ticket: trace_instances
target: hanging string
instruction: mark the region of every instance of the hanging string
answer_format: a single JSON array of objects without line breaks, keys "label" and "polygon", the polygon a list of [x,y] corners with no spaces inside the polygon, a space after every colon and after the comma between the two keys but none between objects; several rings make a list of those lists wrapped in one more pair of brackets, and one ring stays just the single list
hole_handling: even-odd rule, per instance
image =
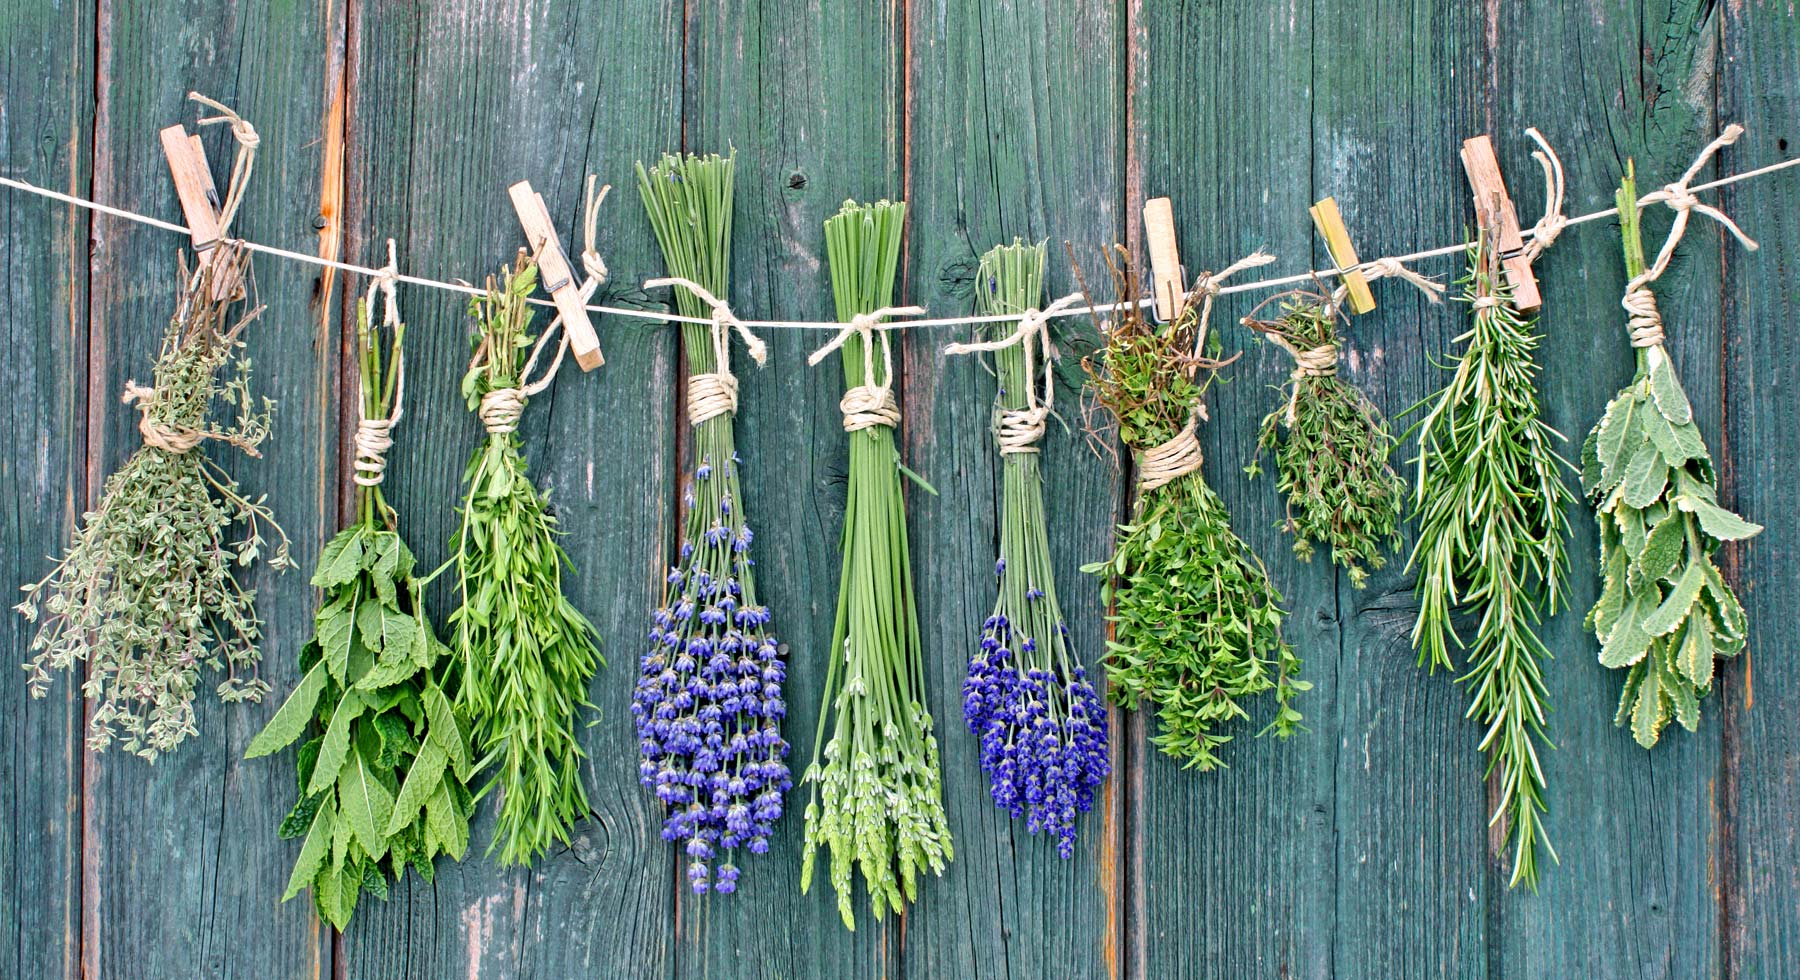
[{"label": "hanging string", "polygon": [[[1058,299],[1042,310],[1031,308],[1019,313],[1019,325],[1010,335],[993,341],[949,344],[944,349],[945,355],[960,355],[978,352],[997,352],[1017,344],[1022,347],[1027,404],[1024,409],[995,408],[994,431],[1001,455],[1038,452],[1046,421],[1053,408],[1055,351],[1048,325],[1051,319],[1084,299],[1083,293],[1074,293]],[[1042,397],[1040,402],[1035,359],[1041,353],[1043,361]]]},{"label": "hanging string", "polygon": [[713,346],[715,371],[690,375],[687,382],[688,414],[692,426],[722,414],[735,413],[738,406],[738,382],[730,367],[729,337],[733,328],[740,334],[751,357],[759,365],[766,364],[767,346],[734,314],[727,303],[696,282],[678,275],[647,280],[643,285],[645,289],[667,286],[686,288],[712,311],[710,334]]},{"label": "hanging string", "polygon": [[873,357],[875,334],[885,317],[923,315],[927,310],[918,306],[892,306],[856,315],[826,344],[809,356],[808,366],[816,366],[825,356],[838,349],[852,336],[860,337],[863,360],[863,384],[849,387],[839,402],[845,432],[854,432],[880,425],[897,427],[901,418],[898,406],[892,394],[893,371],[891,345],[886,329],[879,332],[883,369],[877,385]]},{"label": "hanging string", "polygon": [[1539,147],[1531,155],[1544,171],[1545,181],[1545,211],[1529,232],[1530,240],[1524,246],[1523,253],[1528,263],[1535,263],[1538,257],[1552,245],[1564,229],[1571,223],[1563,213],[1566,188],[1562,163],[1540,131],[1533,126],[1524,131]]},{"label": "hanging string", "polygon": [[190,91],[187,98],[216,110],[219,115],[198,119],[197,126],[223,124],[229,125],[238,146],[234,159],[226,196],[221,204],[218,219],[218,234],[220,239],[228,238],[228,231],[241,203],[243,191],[253,169],[256,152],[260,145],[260,136],[254,127],[231,108],[197,92]]},{"label": "hanging string", "polygon": [[[359,371],[357,406],[358,422],[354,438],[354,482],[361,487],[378,487],[385,478],[385,455],[392,445],[391,431],[403,415],[404,383],[404,361],[396,344],[394,365],[395,387],[393,406],[386,418],[368,418],[367,413],[367,394]],[[376,297],[379,291],[384,307],[382,324],[394,333],[401,329],[397,298],[397,264],[395,242],[391,237],[388,241],[388,263],[370,283],[364,304],[365,314],[372,320]]]}]

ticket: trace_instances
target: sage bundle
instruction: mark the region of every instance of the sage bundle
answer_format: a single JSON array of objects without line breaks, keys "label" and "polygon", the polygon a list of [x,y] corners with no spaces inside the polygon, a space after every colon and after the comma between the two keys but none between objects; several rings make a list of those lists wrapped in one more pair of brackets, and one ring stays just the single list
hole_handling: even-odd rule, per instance
[{"label": "sage bundle", "polygon": [[725,304],[730,260],[734,156],[663,156],[652,168],[637,167],[639,189],[672,277],[645,284],[674,286],[680,313],[712,321],[682,325],[688,372],[687,411],[694,433],[694,470],[683,500],[686,517],[678,558],[667,574],[663,604],[655,612],[631,708],[639,741],[641,783],[653,790],[665,809],[662,837],[681,846],[689,859],[687,877],[694,892],[733,893],[740,874],[735,852],[765,853],[791,784],[783,735],[785,651],[768,628],[771,612],[757,601],[751,546],[753,538],[740,487],[734,429],[738,385],[730,367],[730,333],[735,325],[758,364],[766,359],[765,345],[738,322]]},{"label": "sage bundle", "polygon": [[1111,699],[1131,711],[1144,702],[1156,707],[1160,730],[1152,742],[1188,767],[1209,771],[1223,764],[1218,751],[1232,739],[1225,727],[1249,715],[1246,700],[1273,691],[1275,714],[1262,732],[1287,737],[1300,730],[1302,717],[1291,701],[1311,684],[1298,678],[1302,661],[1282,636],[1283,602],[1260,560],[1232,530],[1224,504],[1204,479],[1197,427],[1207,416],[1203,397],[1222,362],[1208,351],[1206,326],[1219,282],[1236,271],[1270,261],[1261,252],[1212,276],[1202,276],[1173,322],[1159,328],[1136,303],[1138,284],[1128,254],[1122,249],[1106,258],[1119,304],[1110,322],[1100,324],[1105,343],[1082,361],[1096,394],[1136,462],[1137,480],[1131,522],[1119,527],[1112,557],[1083,568],[1098,577],[1114,631],[1105,662]]},{"label": "sage bundle", "polygon": [[[118,740],[124,750],[152,762],[197,732],[194,701],[203,671],[225,672],[215,691],[221,702],[258,701],[270,688],[257,675],[262,626],[255,609],[255,592],[238,581],[238,572],[263,559],[274,570],[290,567],[289,543],[263,497],[246,496],[230,473],[206,456],[204,442],[219,442],[256,458],[269,434],[275,402],[251,395],[251,361],[244,353],[244,332],[263,310],[240,306],[251,287],[249,254],[227,236],[250,173],[257,138],[254,127],[221,106],[222,116],[201,123],[230,122],[239,141],[237,160],[220,215],[219,244],[180,269],[175,311],[164,331],[150,387],[127,381],[122,400],[137,409],[142,445],[107,479],[97,507],[85,513],[67,549],[44,578],[27,586],[15,610],[37,626],[30,645],[29,688],[35,698],[47,694],[53,673],[87,667],[81,692],[91,702],[86,745],[99,752]],[[228,409],[229,419],[215,419],[215,403]]]},{"label": "sage bundle", "polygon": [[459,605],[450,617],[462,674],[455,705],[470,722],[479,770],[488,774],[477,798],[499,791],[498,826],[490,847],[504,864],[527,864],[555,843],[568,843],[570,826],[591,810],[580,777],[579,715],[591,706],[586,688],[602,661],[596,629],[564,596],[562,577],[568,560],[546,497],[531,481],[515,429],[530,397],[548,384],[567,347],[566,332],[551,366],[539,380],[528,380],[554,326],[536,339],[529,333],[533,309],[526,301],[538,285],[537,266],[524,252],[469,305],[477,327],[472,360],[461,390],[488,433],[464,472],[466,491],[459,530],[451,541]]},{"label": "sage bundle", "polygon": [[[1449,383],[1425,402],[1427,412],[1415,426],[1418,437],[1413,513],[1421,528],[1408,566],[1419,569],[1415,589],[1420,608],[1411,637],[1422,667],[1453,669],[1452,645],[1465,652],[1464,672],[1457,680],[1473,689],[1467,717],[1477,719],[1485,731],[1480,745],[1500,789],[1489,824],[1501,824],[1514,856],[1508,885],[1536,885],[1538,847],[1556,859],[1541,822],[1545,809],[1545,773],[1538,756],[1549,708],[1542,663],[1552,656],[1537,633],[1538,624],[1565,604],[1568,524],[1564,509],[1572,498],[1561,477],[1565,464],[1554,446],[1561,437],[1542,420],[1535,380],[1538,337],[1534,319],[1516,309],[1500,258],[1486,224],[1468,254],[1468,273],[1460,284],[1474,317],[1461,354],[1451,358]],[[1459,612],[1475,616],[1474,637],[1465,637],[1453,620]]]},{"label": "sage bundle", "polygon": [[[383,278],[357,306],[359,423],[355,443],[356,519],[325,546],[311,583],[324,591],[311,638],[300,651],[301,682],[246,750],[246,759],[274,753],[311,733],[295,755],[299,799],[279,825],[280,838],[304,838],[282,901],[310,887],[318,915],[342,931],[364,890],[386,900],[389,873],[397,880],[410,867],[429,883],[438,854],[460,860],[467,847],[473,799],[467,785],[473,769],[465,724],[453,707],[456,672],[447,647],[439,640],[424,610],[424,585],[381,488],[392,429],[402,416],[404,325],[398,320],[393,278]],[[378,285],[385,298],[386,354],[369,312]]]},{"label": "sage bundle", "polygon": [[[1747,643],[1747,623],[1744,609],[1712,559],[1722,542],[1746,540],[1763,530],[1717,503],[1717,474],[1665,345],[1663,323],[1651,286],[1666,267],[1686,224],[1683,210],[1655,262],[1647,266],[1640,235],[1640,201],[1629,165],[1617,198],[1628,282],[1623,303],[1629,314],[1629,336],[1636,355],[1636,377],[1611,400],[1582,451],[1582,485],[1595,507],[1600,533],[1601,595],[1586,617],[1586,625],[1601,642],[1600,663],[1628,671],[1614,723],[1629,727],[1640,746],[1653,747],[1671,716],[1691,732],[1698,724],[1700,699],[1712,689],[1715,659],[1738,655]],[[1742,131],[1734,126],[1703,154],[1680,184],[1683,188],[1710,155]],[[1713,215],[1750,247],[1755,247],[1728,218],[1713,210]]]},{"label": "sage bundle", "polygon": [[802,891],[809,889],[818,848],[830,849],[830,878],[844,925],[854,930],[852,871],[859,869],[876,919],[916,898],[917,876],[925,869],[939,875],[954,854],[943,808],[939,751],[923,694],[924,665],[910,563],[901,476],[903,469],[893,433],[901,418],[893,392],[894,366],[889,333],[878,326],[887,315],[922,313],[917,307],[890,307],[899,262],[905,204],[885,201],[872,204],[847,203],[824,225],[837,317],[850,325],[811,357],[813,365],[841,347],[846,391],[839,404],[849,444],[848,488],[842,540],[842,569],[829,662],[813,756],[803,780],[811,786],[805,821]]},{"label": "sage bundle", "polygon": [[[1278,490],[1286,496],[1287,512],[1279,527],[1294,536],[1294,555],[1304,562],[1311,559],[1316,543],[1328,546],[1332,562],[1344,569],[1353,588],[1363,588],[1372,569],[1382,568],[1388,551],[1397,547],[1406,486],[1388,462],[1396,441],[1384,416],[1361,390],[1338,375],[1340,305],[1331,296],[1297,292],[1283,299],[1277,319],[1243,321],[1294,357],[1286,404],[1265,416],[1258,434],[1258,449],[1274,455]],[[1261,474],[1260,465],[1254,461],[1245,470],[1252,478]]]},{"label": "sage bundle", "polygon": [[981,257],[977,278],[977,308],[982,315],[1018,315],[1020,323],[1009,334],[987,342],[949,345],[946,354],[993,351],[999,387],[993,423],[1003,472],[999,555],[996,565],[1000,593],[993,614],[986,619],[963,686],[964,721],[980,743],[980,760],[995,804],[1016,819],[1024,817],[1028,832],[1054,837],[1060,856],[1073,856],[1077,815],[1091,810],[1095,791],[1110,773],[1106,710],[1075,652],[1058,603],[1043,498],[1039,446],[1054,398],[1054,353],[1048,328],[1049,316],[1082,297],[1074,294],[1041,311],[1045,245],[1015,243],[994,248]]}]

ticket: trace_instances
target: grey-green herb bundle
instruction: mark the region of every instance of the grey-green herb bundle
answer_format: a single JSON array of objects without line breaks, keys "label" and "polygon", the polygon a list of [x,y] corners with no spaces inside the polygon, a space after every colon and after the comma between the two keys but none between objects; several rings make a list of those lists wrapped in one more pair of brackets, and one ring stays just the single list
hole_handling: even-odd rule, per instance
[{"label": "grey-green herb bundle", "polygon": [[463,675],[455,705],[470,721],[480,771],[488,776],[478,795],[500,792],[497,833],[489,848],[505,864],[526,864],[557,842],[569,843],[571,825],[590,811],[581,777],[580,714],[590,706],[586,688],[602,661],[595,628],[564,596],[562,577],[568,561],[546,498],[531,481],[515,430],[530,392],[524,383],[533,309],[526,301],[537,285],[537,267],[522,252],[515,269],[505,269],[469,307],[476,324],[475,355],[461,388],[471,410],[478,413],[488,433],[467,467],[460,529],[452,540],[459,606],[450,616]]},{"label": "grey-green herb bundle", "polygon": [[[1337,375],[1339,312],[1328,296],[1297,293],[1283,300],[1277,320],[1245,320],[1295,357],[1287,404],[1264,417],[1257,447],[1274,455],[1278,489],[1287,497],[1287,515],[1279,526],[1294,536],[1294,554],[1303,561],[1311,559],[1316,542],[1329,547],[1332,561],[1345,569],[1352,587],[1364,587],[1370,570],[1380,568],[1399,541],[1398,527],[1408,487],[1388,463],[1395,439],[1384,416],[1361,390]],[[1261,473],[1255,461],[1245,471],[1253,477]]]},{"label": "grey-green herb bundle", "polygon": [[[473,799],[467,785],[473,769],[465,724],[453,707],[454,664],[427,617],[413,556],[397,529],[396,515],[381,493],[379,465],[370,473],[359,468],[356,521],[326,544],[311,583],[324,591],[312,637],[300,652],[301,682],[246,750],[246,759],[271,754],[310,734],[296,754],[298,801],[278,827],[281,838],[304,838],[282,901],[310,887],[319,916],[342,930],[364,890],[386,900],[388,873],[399,879],[409,866],[429,882],[433,877],[433,859],[443,853],[459,861],[466,850]],[[367,303],[359,303],[358,320],[361,418],[378,420],[374,434],[385,445],[398,395],[404,328],[393,322],[386,365],[372,335]]]},{"label": "grey-green herb bundle", "polygon": [[1217,751],[1232,738],[1224,729],[1248,716],[1247,699],[1273,691],[1275,714],[1264,730],[1286,738],[1301,729],[1302,716],[1291,700],[1311,686],[1298,678],[1302,660],[1281,636],[1282,600],[1260,560],[1230,528],[1228,512],[1201,472],[1196,427],[1204,417],[1204,394],[1221,362],[1202,354],[1202,302],[1198,289],[1173,323],[1158,327],[1132,301],[1140,295],[1129,258],[1122,249],[1107,258],[1117,298],[1126,304],[1102,330],[1105,345],[1082,361],[1099,402],[1112,415],[1120,440],[1133,452],[1140,475],[1130,523],[1119,526],[1112,557],[1083,568],[1099,577],[1114,629],[1106,660],[1110,698],[1129,710],[1146,701],[1156,708],[1160,731],[1152,740],[1165,753],[1205,772],[1223,764]]},{"label": "grey-green herb bundle", "polygon": [[[1565,604],[1568,524],[1564,509],[1572,498],[1561,477],[1565,465],[1554,445],[1561,437],[1542,420],[1535,381],[1536,321],[1514,308],[1497,251],[1485,231],[1471,249],[1461,299],[1472,306],[1474,326],[1460,337],[1465,349],[1450,362],[1450,382],[1427,400],[1428,413],[1419,421],[1414,510],[1421,531],[1412,553],[1420,610],[1411,636],[1422,666],[1453,668],[1452,647],[1466,651],[1462,682],[1473,689],[1468,715],[1483,726],[1489,773],[1498,773],[1499,797],[1489,823],[1503,822],[1506,842],[1514,852],[1509,884],[1536,886],[1538,847],[1556,859],[1542,825],[1546,783],[1536,744],[1545,739],[1548,704],[1542,663],[1552,656],[1537,634],[1539,622]],[[1477,617],[1473,639],[1460,635],[1453,619],[1461,611]]]},{"label": "grey-green herb bundle", "polygon": [[[243,352],[243,332],[262,310],[239,311],[236,293],[214,288],[217,275],[247,283],[248,255],[227,243],[196,271],[183,268],[176,311],[164,333],[150,388],[128,381],[123,400],[136,406],[143,443],[106,482],[98,507],[86,513],[69,547],[44,579],[24,587],[26,597],[15,609],[38,626],[30,646],[30,691],[38,698],[47,692],[53,673],[88,665],[82,694],[93,703],[86,744],[98,752],[119,738],[124,749],[151,761],[197,732],[193,701],[204,670],[226,672],[215,691],[223,702],[257,701],[269,688],[256,674],[261,633],[252,590],[239,583],[236,571],[265,557],[271,533],[276,540],[267,565],[280,570],[290,566],[288,540],[261,498],[243,495],[230,474],[207,456],[202,443],[216,440],[256,457],[269,431],[274,402],[250,395],[250,360]],[[215,402],[233,413],[229,422],[212,418]]]},{"label": "grey-green herb bundle", "polygon": [[[730,369],[728,324],[683,324],[688,373],[688,411],[694,430],[694,473],[684,501],[686,524],[676,563],[667,573],[664,602],[655,612],[632,706],[640,751],[639,778],[665,806],[663,837],[680,845],[690,859],[686,875],[694,892],[735,893],[740,872],[736,852],[765,853],[791,783],[780,725],[784,716],[785,651],[769,629],[770,611],[758,603],[751,554],[752,538],[739,480],[734,428],[737,382]],[[676,286],[677,307],[687,316],[706,317],[713,311],[706,298],[726,296],[729,269],[734,158],[665,155],[652,169],[638,168],[639,188],[671,273],[707,292],[704,298],[688,287]],[[764,351],[755,343],[750,352],[760,363]]]},{"label": "grey-green herb bundle", "polygon": [[1747,643],[1745,611],[1711,558],[1722,542],[1748,539],[1763,529],[1718,505],[1714,467],[1666,348],[1641,240],[1635,179],[1629,168],[1617,196],[1628,284],[1626,300],[1637,367],[1635,379],[1612,400],[1585,442],[1582,455],[1582,485],[1595,507],[1600,533],[1601,594],[1585,622],[1601,642],[1600,663],[1628,671],[1614,722],[1630,726],[1635,739],[1646,748],[1654,746],[1671,716],[1691,732],[1698,724],[1700,699],[1712,689],[1715,658],[1737,656]]},{"label": "grey-green herb bundle", "polygon": [[[818,848],[830,849],[830,878],[845,926],[854,929],[852,872],[860,869],[876,919],[914,899],[921,870],[940,874],[954,853],[943,809],[939,752],[923,693],[924,669],[909,555],[900,459],[893,432],[899,417],[892,393],[892,358],[886,331],[852,330],[841,344],[846,393],[842,403],[849,445],[849,476],[842,542],[843,562],[830,658],[813,757],[803,779],[813,787],[806,811],[802,891],[809,889]],[[884,201],[873,204],[848,203],[824,225],[838,320],[854,323],[888,307],[898,269],[905,204]]]}]

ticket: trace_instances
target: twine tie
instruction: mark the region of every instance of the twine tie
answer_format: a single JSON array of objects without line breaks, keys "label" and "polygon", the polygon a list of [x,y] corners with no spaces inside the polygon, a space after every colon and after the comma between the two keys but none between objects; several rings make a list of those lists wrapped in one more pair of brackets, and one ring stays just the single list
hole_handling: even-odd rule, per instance
[{"label": "twine tie", "polygon": [[1194,413],[1184,427],[1170,440],[1142,452],[1139,457],[1137,486],[1139,494],[1156,489],[1197,470],[1203,465],[1203,453],[1197,437],[1197,422],[1206,416],[1203,410]]},{"label": "twine tie", "polygon": [[[1027,380],[1026,407],[1019,409],[996,408],[993,430],[1001,455],[1036,453],[1053,406],[1055,349],[1050,336],[1049,321],[1085,299],[1082,293],[1076,293],[1060,298],[1044,309],[1030,308],[1020,314],[1018,326],[1010,335],[993,341],[949,344],[945,349],[945,355],[959,355],[983,351],[994,352],[1016,345],[1021,346],[1024,359],[1024,374]],[[1043,358],[1042,395],[1040,399],[1035,361],[1040,352]]]},{"label": "twine tie", "polygon": [[183,426],[167,425],[153,418],[152,412],[161,397],[157,388],[142,386],[128,380],[122,395],[122,402],[135,405],[140,417],[137,427],[145,445],[178,455],[188,452],[210,436],[207,432]]},{"label": "twine tie", "polygon": [[[891,345],[886,331],[878,329],[887,316],[921,316],[926,310],[918,306],[897,306],[857,314],[827,343],[809,356],[808,366],[816,366],[825,356],[841,347],[852,336],[860,337],[863,357],[863,384],[848,388],[839,402],[845,432],[854,432],[880,425],[897,427],[902,416],[891,390],[893,371]],[[880,384],[876,384],[873,356],[875,335],[879,331],[883,366]]]},{"label": "twine tie", "polygon": [[[386,452],[392,447],[392,430],[402,417],[405,379],[404,360],[395,363],[395,393],[393,407],[386,418],[370,418],[366,416],[367,396],[359,376],[358,423],[354,437],[353,482],[360,487],[377,487],[385,480]],[[384,304],[383,325],[397,331],[401,324],[397,299],[398,273],[394,239],[388,240],[389,261],[370,284],[364,308],[371,317],[378,292]]]},{"label": "twine tie", "polygon": [[680,275],[647,280],[643,287],[681,286],[711,308],[710,332],[714,350],[715,372],[690,375],[687,382],[688,413],[690,424],[695,426],[714,417],[735,412],[738,406],[739,383],[730,368],[729,335],[734,329],[738,332],[753,360],[759,365],[766,364],[767,345],[738,318],[727,303],[696,282]]}]

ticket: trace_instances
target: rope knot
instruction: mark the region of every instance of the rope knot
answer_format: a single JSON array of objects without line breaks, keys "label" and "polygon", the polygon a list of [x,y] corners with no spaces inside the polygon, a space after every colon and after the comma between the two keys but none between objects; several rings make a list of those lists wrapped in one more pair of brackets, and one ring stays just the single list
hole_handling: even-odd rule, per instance
[{"label": "rope knot", "polygon": [[1334,376],[1337,372],[1338,348],[1334,343],[1327,343],[1314,348],[1293,350],[1295,366],[1292,373],[1293,378]]},{"label": "rope knot", "polygon": [[1050,409],[1042,406],[1017,410],[1002,410],[995,418],[994,432],[1001,455],[1039,452],[1039,444],[1045,431]]},{"label": "rope knot", "polygon": [[491,435],[511,433],[515,431],[528,397],[522,389],[514,387],[490,389],[481,399],[478,414],[487,432]]},{"label": "rope knot", "polygon": [[839,406],[843,419],[843,427],[846,432],[854,432],[878,426],[897,427],[902,416],[890,388],[883,386],[860,385],[848,388],[840,401]]},{"label": "rope knot", "polygon": [[178,455],[188,453],[207,437],[207,432],[182,426],[168,425],[155,419],[151,414],[161,398],[157,388],[143,386],[127,381],[121,400],[127,404],[132,404],[141,415],[137,427],[145,445]]},{"label": "rope knot", "polygon": [[355,451],[353,480],[360,487],[374,487],[380,485],[385,477],[385,454],[392,446],[391,430],[396,420],[390,418],[370,419],[359,419],[354,438]]},{"label": "rope knot", "polygon": [[1174,436],[1164,443],[1143,451],[1139,457],[1138,492],[1143,493],[1163,486],[1200,469],[1203,464],[1203,453],[1197,437],[1197,414]]},{"label": "rope knot", "polygon": [[1665,338],[1662,320],[1654,294],[1646,283],[1628,290],[1620,303],[1628,314],[1628,327],[1631,345],[1636,348],[1648,348],[1662,345]]}]

